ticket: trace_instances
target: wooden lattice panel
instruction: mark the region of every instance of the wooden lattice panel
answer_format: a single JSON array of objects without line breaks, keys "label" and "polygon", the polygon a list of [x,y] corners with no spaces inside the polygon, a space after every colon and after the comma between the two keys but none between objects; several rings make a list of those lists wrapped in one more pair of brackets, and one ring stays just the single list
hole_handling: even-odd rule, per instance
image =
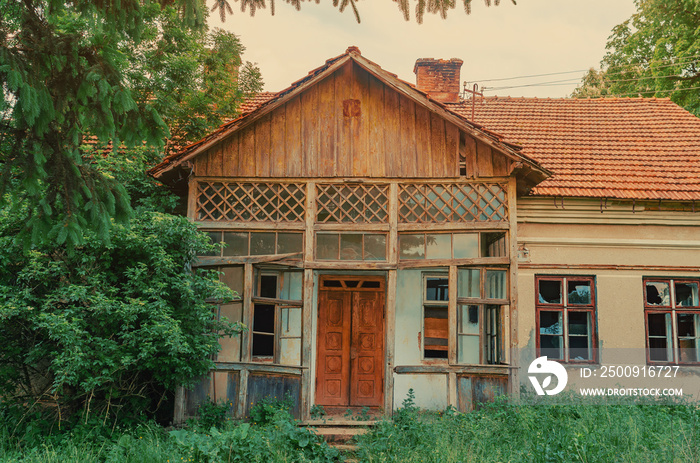
[{"label": "wooden lattice panel", "polygon": [[306,196],[304,184],[233,182],[200,182],[198,184],[196,199],[197,220],[208,221],[267,222],[303,222],[305,217],[305,200]]},{"label": "wooden lattice panel", "polygon": [[508,220],[508,210],[505,186],[497,184],[411,184],[407,185],[399,185],[399,223],[433,223],[456,222],[494,221],[503,221]]},{"label": "wooden lattice panel", "polygon": [[317,223],[384,223],[388,221],[388,185],[382,184],[318,184],[317,189],[316,205],[317,209]]}]

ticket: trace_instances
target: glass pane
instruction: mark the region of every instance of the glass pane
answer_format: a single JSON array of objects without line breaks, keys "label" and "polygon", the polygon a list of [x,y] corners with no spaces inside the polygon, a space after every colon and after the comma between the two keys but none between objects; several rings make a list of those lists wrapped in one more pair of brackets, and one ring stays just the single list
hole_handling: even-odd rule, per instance
[{"label": "glass pane", "polygon": [[302,329],[302,312],[301,308],[293,307],[280,307],[280,319],[281,337],[301,337]]},{"label": "glass pane", "polygon": [[386,235],[380,234],[366,234],[364,237],[364,260],[386,260]]},{"label": "glass pane", "polygon": [[458,274],[458,297],[467,297],[480,298],[480,269],[459,269]]},{"label": "glass pane", "polygon": [[[220,351],[217,354],[217,361],[230,362],[240,361],[240,354],[241,336],[237,335],[232,336],[226,336],[219,339],[219,343],[221,347]],[[233,322],[241,320],[242,310],[242,303],[238,303],[222,305],[219,308],[219,318],[221,319],[225,318],[228,320]]]},{"label": "glass pane", "polygon": [[670,295],[669,284],[664,282],[646,282],[646,301],[647,305],[658,306],[670,306]]},{"label": "glass pane", "polygon": [[480,347],[479,336],[460,335],[458,345],[458,362],[465,364],[480,364]]},{"label": "glass pane", "polygon": [[280,339],[280,363],[284,365],[293,365],[297,366],[301,365],[301,338],[292,338],[290,339]]},{"label": "glass pane", "polygon": [[540,311],[540,335],[562,335],[562,313],[557,311]]},{"label": "glass pane", "polygon": [[550,359],[562,359],[562,337],[560,336],[540,335],[540,355],[546,356]]},{"label": "glass pane", "polygon": [[339,234],[317,234],[317,258],[320,260],[339,260]]},{"label": "glass pane", "polygon": [[694,314],[677,314],[678,337],[679,353],[679,361],[684,362],[698,362],[698,349],[697,326],[700,315]]},{"label": "glass pane", "polygon": [[282,274],[283,280],[281,292],[279,298],[286,300],[302,300],[302,291],[303,273],[298,271],[289,271]]},{"label": "glass pane", "polygon": [[677,314],[677,321],[678,337],[696,337],[696,315],[683,313],[681,314]]},{"label": "glass pane", "polygon": [[[221,232],[205,232],[209,238],[208,242],[212,244],[218,244],[221,240]],[[200,254],[200,255],[205,256],[220,256],[221,250],[219,246],[216,246],[215,249],[209,252]]]},{"label": "glass pane", "polygon": [[277,242],[277,254],[295,253],[303,251],[303,235],[300,233],[278,233]]},{"label": "glass pane", "polygon": [[479,305],[460,305],[459,310],[459,326],[458,328],[459,334],[472,334],[479,335]]},{"label": "glass pane", "polygon": [[671,313],[661,314],[657,314],[651,313],[647,315],[649,354],[650,359],[656,361],[673,361],[673,356],[671,350],[670,334],[671,332]]},{"label": "glass pane", "polygon": [[266,275],[261,275],[257,295],[260,297],[277,298],[277,275],[272,275],[268,274]]},{"label": "glass pane", "polygon": [[474,234],[453,234],[454,257],[455,259],[464,258],[478,258],[479,256],[478,234],[474,233]]},{"label": "glass pane", "polygon": [[674,283],[676,306],[679,307],[698,307],[698,283]]},{"label": "glass pane", "polygon": [[562,304],[561,287],[561,281],[557,280],[555,281],[543,280],[539,280],[539,290],[538,301],[539,303],[558,304]]},{"label": "glass pane", "polygon": [[426,259],[451,259],[451,234],[428,234],[426,237]]},{"label": "glass pane", "polygon": [[568,304],[577,304],[584,305],[582,304],[591,305],[591,281],[583,281],[569,280],[567,283],[567,300]]},{"label": "glass pane", "polygon": [[486,270],[486,299],[506,299],[507,295],[506,284],[507,279],[505,270]]},{"label": "glass pane", "polygon": [[223,249],[223,256],[248,256],[248,233],[246,232],[241,233],[237,232],[225,232],[223,235],[225,245]]},{"label": "glass pane", "polygon": [[584,312],[579,312],[569,311],[568,315],[569,333],[571,335],[582,335],[587,336],[589,333],[589,328],[590,324],[589,321],[590,313]]},{"label": "glass pane", "polygon": [[589,338],[584,336],[569,336],[569,359],[575,361],[583,361],[590,360],[592,351],[589,348]]},{"label": "glass pane", "polygon": [[222,273],[220,276],[220,280],[230,288],[238,293],[238,298],[242,297],[243,287],[243,275],[244,271],[243,267],[239,266],[233,266],[231,267],[225,267],[221,268]]},{"label": "glass pane", "polygon": [[482,257],[507,257],[505,232],[500,232],[498,233],[482,233]]},{"label": "glass pane", "polygon": [[401,234],[399,237],[399,259],[421,259],[425,258],[425,236],[422,234]]},{"label": "glass pane", "polygon": [[363,234],[354,234],[344,233],[340,235],[340,260],[362,260],[363,255],[362,252],[362,248]]},{"label": "glass pane", "polygon": [[275,233],[261,232],[252,232],[250,240],[250,255],[274,255],[276,250],[275,243]]},{"label": "glass pane", "polygon": [[426,286],[425,297],[427,301],[447,301],[449,297],[448,284],[448,277],[426,277]]}]

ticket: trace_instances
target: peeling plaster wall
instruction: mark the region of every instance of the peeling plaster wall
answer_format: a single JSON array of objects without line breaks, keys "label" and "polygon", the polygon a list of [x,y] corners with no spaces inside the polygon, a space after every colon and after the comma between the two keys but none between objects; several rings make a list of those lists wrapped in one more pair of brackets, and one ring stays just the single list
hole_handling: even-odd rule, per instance
[{"label": "peeling plaster wall", "polygon": [[[700,226],[686,225],[673,225],[645,224],[645,213],[636,213],[637,223],[588,224],[584,223],[553,223],[564,211],[552,209],[546,223],[518,223],[518,246],[527,248],[530,256],[520,260],[518,272],[518,326],[521,367],[523,371],[520,382],[531,388],[527,374],[528,365],[536,356],[535,275],[578,275],[595,277],[598,344],[599,350],[598,365],[568,366],[569,382],[567,389],[576,390],[580,382],[582,367],[599,368],[603,365],[635,364],[641,366],[646,366],[644,300],[643,277],[700,277]],[[683,387],[685,395],[691,394],[700,398],[700,367],[681,367],[675,380],[643,378],[621,382],[619,378],[596,381],[603,387]],[[674,212],[668,212],[669,218],[673,218]]]}]

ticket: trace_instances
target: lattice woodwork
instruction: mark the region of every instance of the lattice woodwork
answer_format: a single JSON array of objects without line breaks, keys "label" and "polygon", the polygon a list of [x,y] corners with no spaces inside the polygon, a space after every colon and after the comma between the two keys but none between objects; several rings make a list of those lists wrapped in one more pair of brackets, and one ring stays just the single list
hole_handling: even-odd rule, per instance
[{"label": "lattice woodwork", "polygon": [[505,187],[498,184],[411,184],[407,185],[399,185],[399,223],[432,223],[455,222],[499,221],[508,220],[508,210]]},{"label": "lattice woodwork", "polygon": [[376,184],[318,184],[317,189],[317,197],[316,201],[317,211],[317,223],[384,223],[388,221],[388,185]]},{"label": "lattice woodwork", "polygon": [[199,181],[196,199],[196,220],[209,221],[264,222],[303,222],[305,217],[305,208],[306,188],[305,184],[267,183],[209,182]]}]

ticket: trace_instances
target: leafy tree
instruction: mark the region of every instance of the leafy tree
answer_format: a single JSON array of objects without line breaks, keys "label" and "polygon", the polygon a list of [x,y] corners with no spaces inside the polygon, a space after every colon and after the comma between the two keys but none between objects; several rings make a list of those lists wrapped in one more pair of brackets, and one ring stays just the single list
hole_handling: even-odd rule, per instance
[{"label": "leafy tree", "polygon": [[[406,20],[410,20],[411,8],[411,4],[415,3],[414,9],[417,22],[422,23],[425,13],[438,14],[445,20],[449,10],[456,8],[457,4],[457,0],[417,0],[413,3],[409,0],[393,0],[396,4]],[[235,2],[240,2],[241,11],[245,12],[247,8],[253,17],[258,9],[266,9],[269,4],[271,13],[275,15],[275,0],[232,0]],[[342,13],[349,5],[358,23],[361,21],[358,5],[358,0],[333,0],[333,6],[338,8]],[[228,0],[214,0],[211,11],[218,10],[221,20],[224,21],[227,13],[233,15],[233,10],[231,4]],[[461,2],[466,14],[471,14],[471,8],[472,0],[462,0]],[[302,3],[306,0],[283,0],[288,4],[292,5],[299,11]],[[484,0],[485,6],[500,5],[500,0]],[[318,4],[321,0],[312,0]],[[511,0],[513,4],[516,4],[516,0]]]},{"label": "leafy tree", "polygon": [[130,221],[110,227],[110,245],[106,244],[94,234],[86,234],[84,244],[67,254],[64,247],[40,246],[24,254],[13,237],[21,224],[17,217],[4,212],[0,217],[0,329],[0,395],[6,399],[13,397],[31,405],[43,400],[55,404],[64,418],[79,410],[113,416],[145,409],[151,399],[162,395],[206,372],[212,366],[211,355],[218,351],[218,335],[238,333],[240,326],[216,319],[207,300],[229,300],[234,296],[230,290],[218,282],[215,275],[192,272],[190,265],[195,255],[208,251],[207,237],[185,218],[143,210]]},{"label": "leafy tree", "polygon": [[638,11],[629,19],[614,28],[606,46],[608,50],[601,63],[602,72],[591,70],[584,78],[582,85],[573,93],[574,97],[617,95],[621,96],[668,97],[694,114],[700,115],[700,3],[696,0],[681,0],[670,2],[662,0],[635,0]]},{"label": "leafy tree", "polygon": [[[241,45],[233,35],[221,32],[207,33],[204,23],[206,10],[202,0],[122,0],[118,1],[0,0],[0,77],[3,83],[3,98],[0,104],[0,197],[8,199],[16,214],[24,214],[19,234],[25,245],[50,242],[72,246],[81,244],[86,231],[108,240],[112,217],[123,221],[130,213],[128,198],[122,186],[84,159],[81,144],[86,136],[94,136],[100,143],[129,147],[141,146],[162,147],[167,136],[169,122],[195,136],[220,121],[223,113],[232,114],[242,91],[234,87],[234,71],[240,63]],[[219,104],[210,114],[204,111],[213,100]],[[207,114],[198,119],[192,114]]]}]

